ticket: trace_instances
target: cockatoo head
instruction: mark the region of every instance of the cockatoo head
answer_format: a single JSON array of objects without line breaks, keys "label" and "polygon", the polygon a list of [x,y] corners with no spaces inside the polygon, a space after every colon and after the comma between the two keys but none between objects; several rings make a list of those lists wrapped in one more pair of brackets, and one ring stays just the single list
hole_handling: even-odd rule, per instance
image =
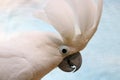
[{"label": "cockatoo head", "polygon": [[58,49],[60,54],[64,57],[63,61],[58,65],[60,69],[67,72],[76,71],[80,68],[82,62],[81,55],[79,52],[80,51],[85,48],[85,47],[89,41],[96,31],[100,18],[102,10],[102,0],[51,0],[47,0],[43,1],[43,6],[42,4],[40,12],[37,15],[37,17],[51,24],[59,33],[62,39],[61,44],[60,44]]}]

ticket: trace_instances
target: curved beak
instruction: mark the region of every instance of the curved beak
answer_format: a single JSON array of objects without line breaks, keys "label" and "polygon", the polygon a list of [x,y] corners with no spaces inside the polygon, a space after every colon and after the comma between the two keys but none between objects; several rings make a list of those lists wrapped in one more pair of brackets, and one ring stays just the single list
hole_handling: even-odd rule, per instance
[{"label": "curved beak", "polygon": [[68,56],[65,58],[63,60],[58,66],[60,69],[66,72],[76,72],[81,66],[82,62],[82,58],[80,53],[78,52],[73,54],[69,56]]}]

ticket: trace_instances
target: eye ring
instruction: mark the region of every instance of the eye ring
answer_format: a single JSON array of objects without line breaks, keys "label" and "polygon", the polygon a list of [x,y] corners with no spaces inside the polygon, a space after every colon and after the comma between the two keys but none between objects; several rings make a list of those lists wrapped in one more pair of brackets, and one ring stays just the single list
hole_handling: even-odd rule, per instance
[{"label": "eye ring", "polygon": [[70,49],[68,48],[70,47],[64,46],[60,46],[59,50],[61,54],[69,54]]}]

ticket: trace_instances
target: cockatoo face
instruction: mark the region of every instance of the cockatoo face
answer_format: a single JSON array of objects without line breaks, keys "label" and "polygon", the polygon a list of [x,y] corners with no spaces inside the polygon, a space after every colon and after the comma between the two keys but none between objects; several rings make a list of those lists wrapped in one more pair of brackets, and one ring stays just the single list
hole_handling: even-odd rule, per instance
[{"label": "cockatoo face", "polygon": [[[33,9],[33,14],[38,18],[52,25],[56,30],[59,34],[59,38],[58,42],[54,42],[57,36],[54,36],[54,38],[45,39],[46,40],[48,39],[48,43],[50,39],[50,45],[47,44],[47,47],[54,49],[53,51],[49,50],[48,50],[49,52],[47,53],[52,53],[56,54],[59,53],[62,57],[63,60],[62,60],[58,66],[60,69],[67,72],[76,71],[80,68],[82,61],[81,55],[79,51],[80,51],[85,48],[85,47],[96,31],[101,15],[102,9],[102,0],[41,0],[37,1],[40,2],[40,5],[37,5],[36,8],[40,8],[34,11]],[[47,42],[43,40],[43,42],[41,41],[42,46],[44,46],[45,45],[43,44]],[[39,36],[40,38],[39,40],[40,40],[45,37],[46,36]],[[53,47],[54,44],[58,46],[57,47]],[[43,56],[47,56],[43,54],[41,55]],[[28,7],[30,6],[32,5],[28,5]],[[34,34],[32,37],[35,36]],[[51,33],[50,36],[52,36]],[[37,42],[35,42],[33,43],[37,43]],[[34,0],[36,1],[38,0]],[[10,11],[12,11],[11,9]],[[48,37],[47,35],[46,37]],[[40,42],[38,41],[38,43]],[[44,48],[43,50],[45,50]],[[42,53],[42,51],[40,52]]]},{"label": "cockatoo face", "polygon": [[58,67],[62,70],[66,72],[69,72],[74,71],[74,72],[78,70],[81,66],[82,62],[82,58],[80,53],[78,52],[79,53],[74,53],[71,55],[70,55],[63,59],[63,60],[59,65]]},{"label": "cockatoo face", "polygon": [[43,1],[41,8],[41,9],[37,15],[37,17],[51,24],[59,33],[62,38],[63,42],[59,47],[59,52],[65,57],[61,63],[60,63],[58,67],[64,71],[69,72],[73,71],[77,71],[80,67],[82,62],[81,54],[78,52],[80,51],[86,46],[88,42],[91,38],[95,32],[97,28],[100,18],[102,10],[102,0],[67,0],[45,0],[47,1]]}]

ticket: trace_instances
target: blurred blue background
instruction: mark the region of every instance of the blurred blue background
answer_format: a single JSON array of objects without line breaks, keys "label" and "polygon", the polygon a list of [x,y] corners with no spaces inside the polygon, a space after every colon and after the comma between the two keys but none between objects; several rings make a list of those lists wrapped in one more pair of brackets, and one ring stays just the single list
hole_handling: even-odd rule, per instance
[{"label": "blurred blue background", "polygon": [[75,73],[67,73],[63,72],[57,68],[51,72],[44,78],[41,80],[120,80],[120,0],[104,0],[104,5],[103,12],[100,24],[98,29],[96,33],[91,40],[87,46],[82,52],[81,50],[83,61],[82,66],[80,70]]}]

